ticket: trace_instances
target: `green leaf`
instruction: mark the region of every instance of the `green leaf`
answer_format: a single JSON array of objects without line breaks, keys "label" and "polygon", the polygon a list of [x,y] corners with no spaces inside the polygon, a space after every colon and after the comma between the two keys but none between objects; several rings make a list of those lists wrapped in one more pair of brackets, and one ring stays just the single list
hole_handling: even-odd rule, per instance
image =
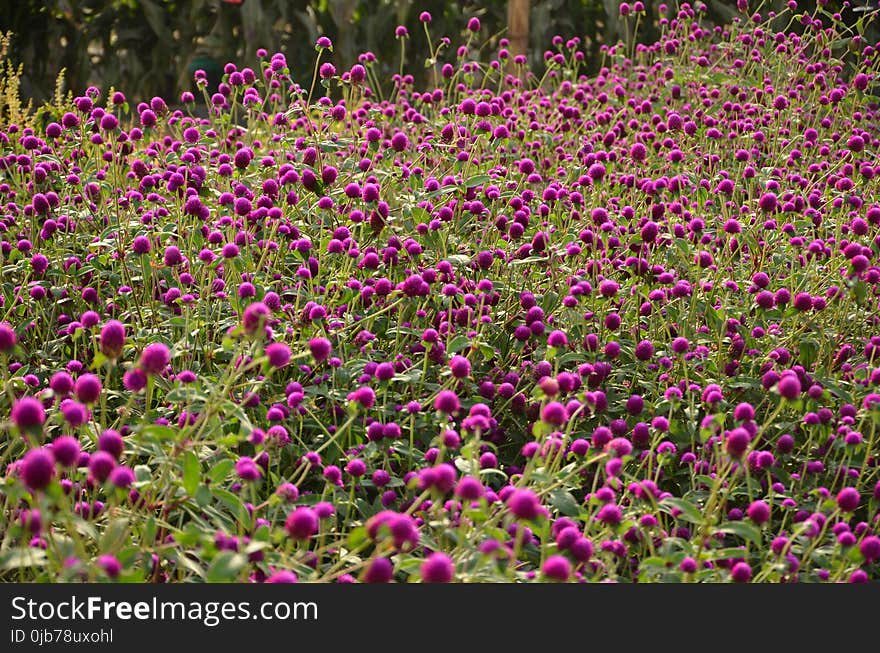
[{"label": "green leaf", "polygon": [[676,518],[686,521],[697,524],[703,523],[703,516],[697,507],[686,500],[672,497],[668,497],[660,501],[659,506],[667,513],[672,514],[672,508],[680,511]]},{"label": "green leaf", "polygon": [[115,552],[119,548],[128,541],[129,521],[127,518],[115,518],[108,525],[100,539],[99,548],[103,551],[109,553]]},{"label": "green leaf", "polygon": [[467,188],[483,185],[490,181],[491,181],[491,176],[484,174],[479,174],[470,177],[464,181],[463,185]]},{"label": "green leaf", "polygon": [[355,528],[349,533],[348,540],[348,546],[349,550],[353,550],[360,546],[367,541],[367,530],[365,526],[361,526],[356,528]]},{"label": "green leaf", "polygon": [[195,493],[195,498],[197,503],[200,507],[204,507],[210,504],[212,497],[212,493],[210,489],[207,485],[200,485]]},{"label": "green leaf", "polygon": [[234,582],[237,578],[239,571],[243,569],[247,562],[247,558],[242,554],[229,551],[223,551],[215,557],[208,570],[206,580],[208,582]]},{"label": "green leaf", "polygon": [[572,517],[578,515],[580,511],[580,507],[577,501],[568,490],[558,489],[551,494],[550,501],[551,505],[563,515]]},{"label": "green leaf", "polygon": [[224,480],[234,467],[234,461],[230,459],[224,459],[214,465],[208,473],[208,477],[212,483],[218,483]]},{"label": "green leaf", "polygon": [[16,569],[26,567],[44,566],[48,563],[47,554],[42,549],[31,547],[24,547],[5,552],[0,558],[0,569]]},{"label": "green leaf", "polygon": [[183,469],[183,485],[188,495],[193,496],[198,488],[200,477],[200,464],[196,455],[192,451],[188,451],[184,454]]},{"label": "green leaf", "polygon": [[463,350],[470,344],[470,340],[464,335],[459,335],[452,339],[449,344],[447,351],[449,354],[453,354]]},{"label": "green leaf", "polygon": [[735,522],[726,522],[720,525],[716,530],[716,532],[735,535],[757,546],[761,546],[763,538],[761,532],[757,526],[748,522],[741,521]]}]

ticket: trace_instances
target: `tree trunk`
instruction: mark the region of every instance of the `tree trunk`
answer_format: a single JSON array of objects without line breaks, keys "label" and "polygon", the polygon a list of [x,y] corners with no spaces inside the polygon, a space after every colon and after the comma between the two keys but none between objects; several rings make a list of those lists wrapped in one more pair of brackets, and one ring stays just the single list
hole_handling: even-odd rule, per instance
[{"label": "tree trunk", "polygon": [[527,54],[529,39],[529,34],[530,0],[508,0],[508,36],[510,43],[509,49],[512,57],[519,54]]}]

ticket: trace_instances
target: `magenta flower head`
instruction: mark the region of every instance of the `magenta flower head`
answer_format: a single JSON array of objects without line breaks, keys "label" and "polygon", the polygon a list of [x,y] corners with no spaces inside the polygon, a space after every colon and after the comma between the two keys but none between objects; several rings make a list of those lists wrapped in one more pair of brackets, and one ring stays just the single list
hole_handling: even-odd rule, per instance
[{"label": "magenta flower head", "polygon": [[174,267],[180,265],[184,262],[183,256],[179,248],[173,245],[166,247],[163,256],[163,262],[168,267]]},{"label": "magenta flower head", "polygon": [[444,390],[437,394],[434,404],[434,406],[437,411],[448,414],[455,414],[460,408],[460,402],[456,393],[450,390]]},{"label": "magenta flower head", "polygon": [[113,469],[109,476],[109,481],[114,487],[122,489],[129,488],[134,482],[136,477],[132,469],[126,466],[119,465]]},{"label": "magenta flower head", "polygon": [[777,385],[777,390],[782,397],[788,400],[795,400],[800,396],[802,388],[800,381],[795,373],[787,373],[782,375]]},{"label": "magenta flower head", "polygon": [[52,452],[56,461],[64,467],[73,467],[78,461],[81,450],[79,442],[75,437],[69,436],[61,436],[52,441]]},{"label": "magenta flower head", "polygon": [[372,560],[366,569],[363,576],[363,580],[368,583],[389,583],[393,578],[393,564],[388,558],[380,557]]},{"label": "magenta flower head", "polygon": [[751,441],[751,437],[746,429],[740,427],[732,430],[727,434],[725,444],[727,453],[733,458],[741,458],[747,449]]},{"label": "magenta flower head", "polygon": [[375,391],[368,386],[361,386],[347,396],[348,400],[358,404],[365,409],[371,409],[375,404],[376,398]]},{"label": "magenta flower head", "polygon": [[289,536],[295,540],[306,540],[317,533],[319,528],[319,520],[313,509],[308,507],[299,507],[292,512],[287,518],[285,522],[285,528]]},{"label": "magenta flower head", "polygon": [[249,481],[256,481],[261,477],[262,473],[259,466],[257,464],[251,457],[243,456],[235,463],[235,469],[237,474],[242,480]]},{"label": "magenta flower head", "polygon": [[863,539],[859,548],[861,554],[867,563],[869,563],[880,560],[880,537],[874,536],[868,536]]},{"label": "magenta flower head", "polygon": [[327,49],[332,48],[332,42],[327,36],[322,36],[317,39],[316,44],[316,48],[320,48]]},{"label": "magenta flower head", "polygon": [[135,368],[126,372],[123,376],[123,386],[130,392],[139,392],[145,388],[147,384],[147,375],[141,368]]},{"label": "magenta flower head", "polygon": [[837,504],[840,510],[845,513],[853,512],[858,506],[860,502],[860,494],[857,489],[850,487],[845,487],[838,492],[837,499]]},{"label": "magenta flower head", "polygon": [[121,565],[119,561],[115,556],[109,554],[105,554],[97,557],[96,564],[111,578],[115,578],[119,576],[121,572]]},{"label": "magenta flower head", "polygon": [[116,461],[112,454],[105,451],[99,451],[92,454],[89,458],[88,468],[91,476],[101,484],[108,479],[111,473],[116,466]]},{"label": "magenta flower head", "polygon": [[314,338],[309,341],[309,348],[313,358],[316,363],[321,363],[328,359],[332,351],[332,344],[328,339],[319,337],[320,338]]},{"label": "magenta flower head", "polygon": [[140,358],[140,368],[148,375],[158,375],[162,373],[170,362],[170,350],[164,343],[154,343],[147,346],[143,351]]},{"label": "magenta flower head", "polygon": [[564,582],[569,580],[572,572],[572,566],[568,559],[560,555],[551,555],[545,561],[541,569],[543,575],[547,580],[555,582]]},{"label": "magenta flower head", "polygon": [[551,425],[559,427],[564,425],[568,420],[567,412],[564,404],[554,401],[546,404],[541,411],[541,420]]},{"label": "magenta flower head", "polygon": [[11,326],[6,322],[2,322],[0,325],[0,352],[3,352],[12,350],[16,343],[17,339],[15,332]]},{"label": "magenta flower head", "polygon": [[453,378],[462,379],[467,378],[471,372],[471,365],[469,360],[463,356],[454,355],[449,363]]},{"label": "magenta flower head", "polygon": [[333,77],[336,73],[335,67],[332,63],[326,62],[320,66],[319,70],[319,74],[322,79],[328,79]]},{"label": "magenta flower head", "polygon": [[277,342],[269,345],[265,348],[265,354],[267,355],[269,363],[273,368],[282,368],[289,364],[291,357],[291,351],[288,345],[284,343]]},{"label": "magenta flower head", "polygon": [[447,554],[440,552],[436,552],[429,555],[422,564],[420,568],[421,576],[424,583],[448,583],[452,581],[454,577],[455,568],[452,560]]},{"label": "magenta flower head", "polygon": [[281,570],[273,574],[266,579],[266,583],[275,584],[282,583],[287,584],[298,583],[298,578],[294,572],[287,570]]},{"label": "magenta flower head", "polygon": [[97,446],[98,450],[107,452],[113,456],[117,460],[121,457],[124,450],[124,441],[121,433],[113,429],[105,429],[99,436]]},{"label": "magenta flower head", "polygon": [[647,340],[641,340],[635,347],[635,358],[641,361],[646,361],[650,360],[654,353],[654,347],[651,341]]},{"label": "magenta flower head", "polygon": [[126,333],[125,326],[120,322],[116,320],[111,320],[106,323],[100,332],[99,341],[100,350],[106,356],[111,359],[116,359],[121,356],[126,339]]},{"label": "magenta flower head", "polygon": [[271,313],[269,308],[265,303],[257,301],[247,306],[242,315],[242,323],[245,333],[249,335],[254,335],[264,326]]},{"label": "magenta flower head", "polygon": [[475,17],[468,20],[467,27],[468,31],[475,32],[480,31],[481,27],[481,23],[479,19]]},{"label": "magenta flower head", "polygon": [[548,346],[556,348],[563,348],[567,347],[568,343],[567,337],[564,331],[558,330],[553,330],[549,335],[547,340]]},{"label": "magenta flower head", "polygon": [[21,466],[22,479],[27,487],[32,490],[41,490],[48,486],[52,479],[55,473],[55,460],[51,451],[46,448],[31,449],[24,457]]},{"label": "magenta flower head", "polygon": [[68,396],[74,387],[74,382],[71,376],[65,371],[60,371],[53,374],[49,382],[49,386],[56,397],[61,398]]},{"label": "magenta flower head", "polygon": [[79,401],[85,404],[93,404],[97,402],[100,397],[102,389],[102,383],[99,377],[93,374],[89,373],[83,375],[78,378],[75,384],[74,391]]},{"label": "magenta flower head", "polygon": [[11,413],[11,418],[17,427],[23,431],[34,433],[41,430],[46,418],[44,409],[42,403],[34,397],[23,397],[14,403]]},{"label": "magenta flower head", "polygon": [[359,64],[355,64],[351,69],[349,73],[349,77],[352,83],[356,84],[360,84],[364,82],[366,78],[366,70],[363,65]]},{"label": "magenta flower head", "polygon": [[521,488],[513,491],[508,498],[506,503],[511,513],[518,519],[533,520],[541,513],[541,504],[536,494],[528,489]]},{"label": "magenta flower head", "polygon": [[747,513],[750,520],[759,525],[767,522],[770,517],[770,507],[765,501],[757,500],[751,503],[747,509]]},{"label": "magenta flower head", "polygon": [[751,580],[752,574],[752,568],[745,562],[738,562],[731,568],[731,577],[734,582],[739,583],[747,583]]}]

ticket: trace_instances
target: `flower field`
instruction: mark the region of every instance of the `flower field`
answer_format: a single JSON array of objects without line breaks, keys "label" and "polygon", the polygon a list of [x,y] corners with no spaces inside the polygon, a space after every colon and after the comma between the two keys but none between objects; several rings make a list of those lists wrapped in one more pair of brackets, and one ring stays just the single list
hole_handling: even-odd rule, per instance
[{"label": "flower field", "polygon": [[[369,52],[350,70],[336,71],[327,38],[317,41],[314,79],[291,80],[283,54],[262,53],[259,71],[228,64],[218,92],[129,104],[123,91],[92,88],[28,124],[0,124],[0,579],[33,581],[204,582],[862,582],[880,580],[880,171],[879,47],[822,9],[806,14],[793,1],[783,15],[750,15],[725,28],[704,25],[700,6],[683,3],[654,46],[606,48],[600,73],[588,77],[579,39],[554,38],[540,79],[504,48],[480,52],[476,18],[466,44],[438,38],[424,14],[425,36],[397,30],[396,39],[429,38],[435,57],[430,88],[418,88],[404,69],[387,84]],[[623,18],[638,22],[639,2]]]}]

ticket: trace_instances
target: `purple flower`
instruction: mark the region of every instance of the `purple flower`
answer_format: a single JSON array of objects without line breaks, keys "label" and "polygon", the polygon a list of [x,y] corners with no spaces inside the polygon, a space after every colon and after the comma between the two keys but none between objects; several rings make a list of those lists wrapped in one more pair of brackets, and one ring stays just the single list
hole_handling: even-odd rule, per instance
[{"label": "purple flower", "polygon": [[460,408],[460,402],[456,393],[450,390],[442,390],[435,399],[434,407],[437,411],[448,414],[452,414],[457,413]]},{"label": "purple flower", "polygon": [[98,376],[89,373],[83,375],[78,378],[74,387],[74,391],[80,401],[86,404],[93,404],[97,402],[100,397],[102,389],[102,383]]},{"label": "purple flower", "polygon": [[103,554],[97,558],[96,563],[110,578],[117,578],[121,572],[121,565],[119,561],[115,556],[108,554]]},{"label": "purple flower", "polygon": [[256,481],[262,476],[262,472],[260,468],[257,464],[251,457],[243,456],[236,461],[235,466],[236,473],[243,481]]},{"label": "purple flower", "polygon": [[292,512],[287,518],[285,522],[285,529],[290,537],[295,540],[306,540],[317,533],[319,528],[319,523],[318,518],[313,509],[308,507],[299,507]]},{"label": "purple flower", "polygon": [[861,554],[867,563],[869,563],[880,560],[880,537],[874,536],[867,536],[862,541],[859,548]]},{"label": "purple flower", "polygon": [[541,414],[542,421],[557,427],[563,426],[568,421],[568,417],[565,405],[559,402],[548,402],[543,408]]},{"label": "purple flower", "polygon": [[48,486],[52,479],[55,473],[55,460],[51,450],[44,448],[32,449],[23,457],[21,468],[22,479],[27,487],[32,490],[41,490]]},{"label": "purple flower", "polygon": [[107,480],[113,470],[116,466],[116,460],[111,454],[105,451],[99,451],[92,454],[89,458],[88,468],[91,476],[100,483],[102,483]]},{"label": "purple flower", "polygon": [[787,373],[782,375],[777,384],[777,390],[782,397],[788,400],[795,400],[800,396],[802,388],[800,381],[794,373]]},{"label": "purple flower", "polygon": [[747,513],[750,520],[759,525],[767,522],[770,517],[770,507],[765,501],[757,500],[751,503],[747,509]]},{"label": "purple flower", "polygon": [[23,397],[14,403],[10,416],[13,422],[21,429],[27,431],[39,430],[45,422],[45,412],[42,403],[33,397]]},{"label": "purple flower", "polygon": [[635,357],[640,361],[647,361],[651,359],[654,353],[654,347],[652,342],[648,340],[642,340],[636,345],[635,352]]},{"label": "purple flower", "polygon": [[16,343],[17,339],[15,332],[7,322],[2,322],[0,325],[0,351],[8,351],[12,350]]},{"label": "purple flower", "polygon": [[164,343],[152,343],[145,348],[142,352],[139,362],[141,369],[148,375],[154,376],[162,373],[170,362],[170,350]]},{"label": "purple flower", "polygon": [[506,502],[511,513],[518,519],[533,520],[541,513],[542,508],[539,500],[536,494],[529,489],[521,488],[513,491],[508,498]]},{"label": "purple flower", "polygon": [[125,326],[120,322],[116,320],[109,320],[100,331],[99,342],[101,352],[110,359],[117,359],[122,353],[126,338],[126,333]]},{"label": "purple flower", "polygon": [[572,570],[572,566],[568,559],[560,555],[550,555],[544,562],[541,568],[542,573],[544,577],[551,581],[560,582],[568,581],[571,576]]},{"label": "purple flower", "polygon": [[387,583],[391,581],[393,577],[393,565],[389,559],[384,557],[379,557],[372,560],[365,570],[363,578],[366,583]]},{"label": "purple flower", "polygon": [[64,467],[73,467],[78,461],[81,449],[79,442],[75,437],[69,436],[60,436],[53,441],[51,449],[55,459],[58,463]]},{"label": "purple flower", "polygon": [[291,351],[289,346],[284,343],[276,342],[267,346],[264,351],[268,358],[269,364],[274,368],[282,368],[289,364],[291,357]]},{"label": "purple flower", "polygon": [[453,378],[462,379],[467,378],[471,372],[471,364],[466,357],[458,355],[454,355],[449,363]]},{"label": "purple flower", "polygon": [[124,441],[122,436],[118,431],[111,429],[106,429],[99,436],[97,446],[99,451],[104,451],[110,454],[117,460],[121,457],[124,449]]},{"label": "purple flower", "polygon": [[266,579],[266,583],[274,584],[279,583],[290,584],[298,582],[298,577],[294,572],[287,570],[282,570],[274,573]]},{"label": "purple flower", "polygon": [[253,335],[264,326],[266,321],[272,313],[269,308],[265,303],[257,301],[248,305],[244,311],[242,317],[242,324],[245,332],[249,335]]},{"label": "purple flower", "polygon": [[133,470],[126,466],[117,466],[111,471],[109,478],[110,483],[114,486],[121,489],[128,488],[135,482],[135,475]]},{"label": "purple flower", "polygon": [[452,559],[446,554],[442,552],[436,552],[429,555],[425,560],[420,567],[420,571],[423,582],[428,583],[448,583],[452,581],[454,577],[455,569]]},{"label": "purple flower", "polygon": [[750,581],[752,576],[752,568],[745,562],[737,562],[731,569],[731,577],[734,582],[739,583],[746,583]]}]

